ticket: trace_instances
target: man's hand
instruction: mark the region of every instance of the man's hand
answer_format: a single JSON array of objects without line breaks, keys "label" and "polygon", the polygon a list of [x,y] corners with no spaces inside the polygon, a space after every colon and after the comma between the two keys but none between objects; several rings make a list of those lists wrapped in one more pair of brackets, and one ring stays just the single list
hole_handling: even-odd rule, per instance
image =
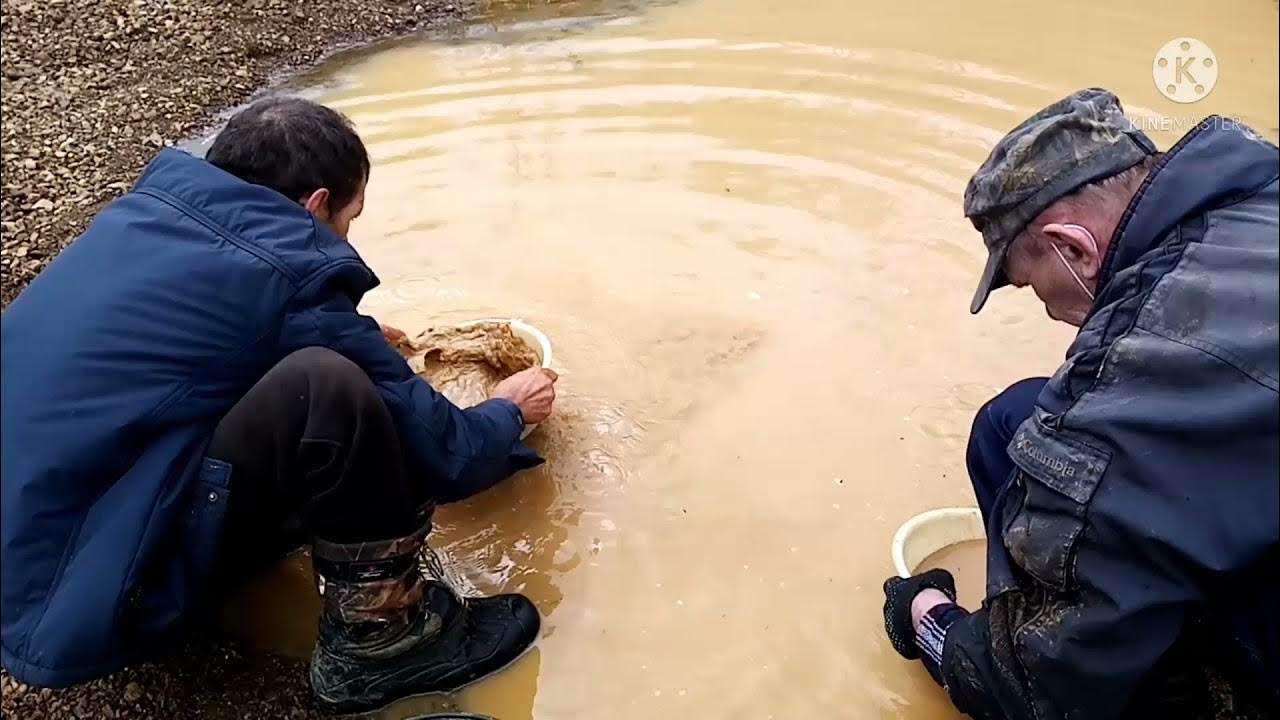
[{"label": "man's hand", "polygon": [[933,607],[926,601],[937,598],[935,592],[948,602],[954,602],[956,595],[954,579],[947,570],[935,569],[909,578],[893,577],[885,581],[883,590],[885,594],[884,615],[886,632],[895,650],[906,659],[915,659],[921,656],[915,642],[918,618],[915,614],[917,598],[923,595],[921,606]]},{"label": "man's hand", "polygon": [[408,338],[406,333],[396,328],[380,323],[380,327],[386,341],[394,347],[407,342]]},{"label": "man's hand", "polygon": [[496,386],[491,394],[491,398],[503,398],[514,402],[520,410],[526,425],[536,424],[545,420],[551,415],[556,395],[555,386],[558,376],[554,371],[542,368],[531,368],[510,376]]}]

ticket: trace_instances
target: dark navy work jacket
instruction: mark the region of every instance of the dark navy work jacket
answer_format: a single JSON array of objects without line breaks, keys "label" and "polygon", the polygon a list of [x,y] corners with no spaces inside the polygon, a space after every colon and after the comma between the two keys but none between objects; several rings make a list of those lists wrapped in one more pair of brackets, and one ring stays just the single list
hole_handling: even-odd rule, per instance
[{"label": "dark navy work jacket", "polygon": [[1235,699],[1279,712],[1280,632],[1276,575],[1280,530],[1280,150],[1244,126],[1213,116],[1176,144],[1158,163],[1126,210],[1105,260],[1096,303],[1059,368],[1007,449],[1018,470],[992,517],[996,524],[988,558],[988,598],[982,609],[949,628],[943,656],[944,683],[959,709],[981,720],[1080,720],[1242,716],[1242,708],[1223,709]]},{"label": "dark navy work jacket", "polygon": [[518,441],[524,422],[514,403],[494,400],[463,411],[432,390],[385,341],[376,322],[357,313],[357,302],[379,282],[350,245],[300,206],[272,190],[244,182],[199,159],[168,149],[152,162],[131,192],[114,202],[5,311],[2,322],[2,421],[0,425],[0,642],[4,667],[23,682],[55,688],[94,679],[137,659],[188,616],[206,592],[228,496],[229,467],[203,457],[215,424],[271,367],[293,351],[314,345],[333,349],[361,366],[378,386],[399,427],[408,460],[438,502],[463,499],[540,460]]}]

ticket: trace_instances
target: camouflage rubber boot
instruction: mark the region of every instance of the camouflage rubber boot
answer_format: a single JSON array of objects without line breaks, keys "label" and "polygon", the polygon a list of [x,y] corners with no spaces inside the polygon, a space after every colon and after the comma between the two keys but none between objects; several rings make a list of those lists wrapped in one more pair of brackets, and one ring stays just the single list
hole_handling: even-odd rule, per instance
[{"label": "camouflage rubber boot", "polygon": [[313,694],[321,708],[336,713],[361,713],[377,710],[397,700],[417,695],[451,692],[499,670],[515,660],[531,646],[539,633],[540,617],[532,602],[519,594],[461,600],[443,583],[425,579],[419,567],[419,555],[426,537],[426,528],[413,536],[393,540],[344,545],[315,541],[313,559],[324,603],[319,636],[310,671]]}]

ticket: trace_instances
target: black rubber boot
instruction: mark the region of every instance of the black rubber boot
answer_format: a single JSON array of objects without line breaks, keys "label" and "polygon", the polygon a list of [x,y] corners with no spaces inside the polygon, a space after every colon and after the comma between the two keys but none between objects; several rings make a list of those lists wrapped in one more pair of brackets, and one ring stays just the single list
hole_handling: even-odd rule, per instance
[{"label": "black rubber boot", "polygon": [[324,604],[319,636],[310,671],[313,694],[320,707],[333,713],[352,714],[375,711],[399,699],[426,694],[451,692],[508,666],[532,645],[540,629],[540,617],[534,605],[522,595],[503,595],[487,598],[468,598],[464,603],[442,582],[424,580],[418,558],[426,536],[426,529],[413,536],[394,540],[346,545],[315,542],[313,556]]}]

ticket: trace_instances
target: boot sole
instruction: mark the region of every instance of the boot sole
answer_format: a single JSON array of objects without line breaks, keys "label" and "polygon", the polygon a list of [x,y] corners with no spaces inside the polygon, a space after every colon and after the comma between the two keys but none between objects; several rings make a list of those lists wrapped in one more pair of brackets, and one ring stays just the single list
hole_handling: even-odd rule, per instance
[{"label": "boot sole", "polygon": [[[330,715],[336,720],[380,720],[386,711],[403,703],[426,698],[451,696],[501,673],[509,668],[535,648],[537,642],[531,644],[504,665],[448,691],[435,691],[403,696],[374,708],[356,712],[336,710],[322,703],[317,703],[320,710]],[[428,719],[435,711],[424,716],[410,716],[409,720],[416,718]],[[486,716],[480,715],[476,719],[486,718]]]}]

